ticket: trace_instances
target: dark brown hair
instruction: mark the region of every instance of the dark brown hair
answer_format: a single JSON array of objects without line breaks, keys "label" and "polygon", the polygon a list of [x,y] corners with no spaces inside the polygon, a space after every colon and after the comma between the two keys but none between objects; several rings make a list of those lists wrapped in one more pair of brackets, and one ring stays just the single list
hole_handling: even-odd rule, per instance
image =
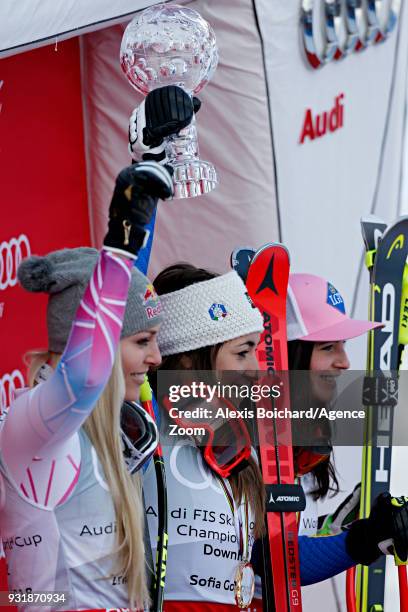
[{"label": "dark brown hair", "polygon": [[[265,490],[261,473],[255,458],[250,457],[247,466],[237,473],[230,476],[229,480],[235,500],[239,505],[244,495],[249,500],[255,518],[254,533],[255,537],[261,537],[264,532]],[[197,268],[191,264],[181,263],[169,267],[162,271],[153,282],[156,292],[160,295],[170,293],[199,282],[210,280],[218,275],[201,268]],[[222,343],[214,345],[163,357],[159,370],[172,370],[189,369],[198,371],[209,370],[214,370],[216,357],[222,345]],[[156,376],[152,371],[152,386],[156,388]]]},{"label": "dark brown hair", "polygon": [[[331,456],[311,470],[316,482],[316,487],[312,492],[314,499],[324,498],[330,492],[334,495],[338,493],[340,489],[335,467]],[[310,341],[293,340],[288,343],[288,363],[290,371],[297,370],[301,370],[306,371],[310,369],[311,359],[315,343]],[[293,403],[298,409],[298,401],[302,402],[305,408],[316,404],[304,384],[301,389],[299,384],[295,385],[291,384],[291,398]],[[322,434],[327,438],[327,443],[330,444],[331,431],[329,421],[323,423],[319,422],[319,426]],[[297,458],[301,450],[300,446],[294,446],[293,450],[294,454],[295,472],[296,468]]]}]

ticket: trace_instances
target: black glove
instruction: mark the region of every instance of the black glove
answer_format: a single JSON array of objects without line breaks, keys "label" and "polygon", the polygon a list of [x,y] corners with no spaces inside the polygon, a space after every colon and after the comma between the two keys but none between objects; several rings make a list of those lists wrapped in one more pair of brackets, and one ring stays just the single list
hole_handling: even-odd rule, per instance
[{"label": "black glove", "polygon": [[167,169],[153,161],[149,161],[127,167],[121,171],[117,178],[109,210],[109,218],[108,231],[103,242],[106,247],[136,256],[148,235],[145,227],[151,220],[159,198],[164,199],[171,197],[173,193],[173,185],[171,177]]},{"label": "black glove", "polygon": [[201,103],[198,98],[191,98],[189,94],[180,87],[173,85],[152,90],[147,96],[145,102],[145,109],[146,125],[143,129],[143,141],[146,145],[154,147],[160,145],[163,141],[163,137],[176,133],[187,126],[191,121],[194,113],[199,110]]},{"label": "black glove", "polygon": [[402,561],[406,561],[408,557],[408,497],[393,497],[388,493],[383,493],[377,497],[373,505],[369,518],[356,521],[350,525],[346,539],[346,551],[358,563],[368,565],[375,561],[381,554],[395,554]]},{"label": "black glove", "polygon": [[135,109],[130,117],[129,128],[129,149],[133,159],[153,159],[157,161],[165,160],[165,155],[163,143],[163,138],[172,134],[176,134],[190,124],[194,113],[198,112],[201,105],[200,99],[191,96],[183,89],[174,85],[157,88],[150,92],[140,106]]}]

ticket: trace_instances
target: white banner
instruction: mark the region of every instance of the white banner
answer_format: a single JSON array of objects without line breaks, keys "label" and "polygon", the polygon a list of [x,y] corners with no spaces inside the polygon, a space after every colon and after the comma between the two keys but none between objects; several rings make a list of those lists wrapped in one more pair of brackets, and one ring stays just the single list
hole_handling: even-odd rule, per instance
[{"label": "white banner", "polygon": [[[403,173],[403,141],[407,87],[408,34],[407,21],[407,3],[403,3],[398,24],[387,40],[337,61],[333,60],[316,70],[306,60],[301,25],[301,0],[290,2],[286,0],[255,0],[265,53],[275,155],[278,191],[277,198],[282,230],[282,241],[289,247],[293,271],[319,274],[329,279],[344,295],[348,311],[360,318],[367,318],[368,274],[363,265],[360,217],[372,213],[390,222],[400,213],[402,203],[400,190]],[[324,502],[321,514],[333,511],[360,479],[361,448],[336,448],[336,464],[341,476],[342,494]],[[327,611],[345,609],[344,574],[334,579],[302,590],[305,610],[317,609],[323,600]],[[316,9],[313,24],[317,49],[322,51],[324,26],[324,0],[314,0],[303,4]],[[366,337],[349,342],[347,347],[354,368],[361,369],[365,366]],[[398,584],[395,568],[391,568],[387,579],[386,610],[398,610]],[[380,2],[385,10],[390,6],[389,2]],[[394,470],[402,470],[393,460]]]},{"label": "white banner", "polygon": [[[352,53],[339,61],[332,60],[318,70],[312,68],[306,59],[301,28],[301,2],[255,0],[265,53],[277,172],[278,204],[282,227],[282,240],[290,250],[293,270],[319,274],[328,278],[346,296],[346,307],[350,311],[355,297],[354,315],[365,318],[367,312],[368,274],[362,267],[362,243],[359,219],[372,212],[390,222],[398,215],[400,208],[404,117],[408,52],[407,6],[405,2],[396,28],[383,43],[370,46],[363,51]],[[321,50],[324,27],[324,0],[303,3],[316,8],[314,29],[317,48]],[[360,357],[353,367],[362,367],[364,348],[354,351]],[[384,11],[390,3],[383,2]],[[365,347],[365,338],[359,346]]]},{"label": "white banner", "polygon": [[78,35],[83,32],[105,27],[114,20],[123,19],[137,11],[158,2],[154,0],[117,0],[113,3],[109,0],[100,0],[93,2],[86,0],[18,0],[3,0],[0,4],[0,56],[10,55],[37,46],[48,44],[51,37],[60,40]]}]

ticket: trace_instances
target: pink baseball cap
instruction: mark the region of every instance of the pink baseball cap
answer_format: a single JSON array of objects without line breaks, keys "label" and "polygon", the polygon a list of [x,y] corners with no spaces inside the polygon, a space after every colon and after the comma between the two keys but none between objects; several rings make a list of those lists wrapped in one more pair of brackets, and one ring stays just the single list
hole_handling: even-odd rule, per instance
[{"label": "pink baseball cap", "polygon": [[307,274],[290,274],[289,281],[287,303],[287,331],[288,341],[297,339],[306,341],[325,342],[346,340],[361,335],[374,328],[384,326],[380,323],[352,319],[346,315],[344,300],[341,295],[331,283],[318,276]]}]

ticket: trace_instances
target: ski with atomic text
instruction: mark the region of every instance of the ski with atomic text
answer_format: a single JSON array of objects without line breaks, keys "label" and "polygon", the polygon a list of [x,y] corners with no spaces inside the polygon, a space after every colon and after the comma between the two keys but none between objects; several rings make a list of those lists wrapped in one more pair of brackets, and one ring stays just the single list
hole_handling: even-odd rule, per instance
[{"label": "ski with atomic text", "polygon": [[[298,612],[302,611],[296,511],[304,510],[305,498],[302,488],[294,483],[294,473],[291,424],[289,419],[257,418],[257,424],[261,467],[266,490],[267,525],[272,576],[274,606],[278,612]],[[246,284],[250,298],[263,314],[264,328],[257,351],[260,370],[264,370],[265,382],[275,374],[288,372],[286,322],[286,298],[290,264],[288,251],[282,244],[268,244],[257,251],[253,257],[249,266]],[[281,388],[281,394],[275,401],[275,408],[289,407],[289,391],[288,384],[284,383]]]}]

